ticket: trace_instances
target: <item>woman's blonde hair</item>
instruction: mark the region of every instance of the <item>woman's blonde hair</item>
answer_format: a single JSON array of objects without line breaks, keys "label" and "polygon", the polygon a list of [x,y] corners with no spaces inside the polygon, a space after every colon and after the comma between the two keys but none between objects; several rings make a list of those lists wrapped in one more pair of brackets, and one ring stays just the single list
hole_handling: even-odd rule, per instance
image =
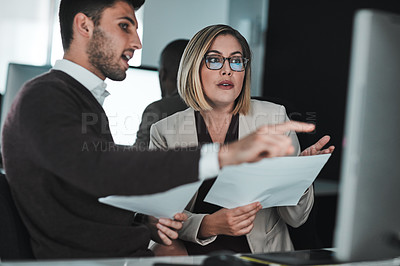
[{"label": "woman's blonde hair", "polygon": [[200,70],[204,62],[204,58],[215,38],[220,35],[231,35],[237,39],[241,46],[243,51],[243,57],[249,59],[245,71],[242,90],[235,102],[235,106],[233,112],[235,114],[239,113],[245,115],[248,113],[250,105],[251,56],[251,52],[248,44],[246,40],[238,31],[227,25],[217,24],[219,25],[212,25],[204,28],[195,34],[186,47],[180,62],[180,66],[178,72],[177,82],[179,93],[187,105],[198,111],[211,110],[212,108],[205,98],[202,88],[200,74]]}]

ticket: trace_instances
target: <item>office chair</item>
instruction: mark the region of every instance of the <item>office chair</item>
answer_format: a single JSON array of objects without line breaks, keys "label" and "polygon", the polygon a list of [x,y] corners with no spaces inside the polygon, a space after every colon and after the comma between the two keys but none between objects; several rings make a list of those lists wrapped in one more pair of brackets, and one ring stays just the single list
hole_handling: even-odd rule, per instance
[{"label": "office chair", "polygon": [[20,217],[12,198],[9,186],[4,174],[0,173],[0,261],[11,260],[23,260],[34,259],[33,253],[30,244],[30,237]]}]

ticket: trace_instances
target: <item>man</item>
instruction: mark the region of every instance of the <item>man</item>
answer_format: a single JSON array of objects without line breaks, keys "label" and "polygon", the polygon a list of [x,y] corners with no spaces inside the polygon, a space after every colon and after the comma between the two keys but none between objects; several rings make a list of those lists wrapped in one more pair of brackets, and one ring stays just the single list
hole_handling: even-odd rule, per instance
[{"label": "man", "polygon": [[283,133],[290,130],[312,131],[314,126],[292,123],[271,127],[264,127],[240,141],[227,146],[206,146],[184,150],[158,151],[139,151],[127,146],[116,145],[111,136],[107,118],[101,105],[107,94],[104,79],[123,80],[135,50],[142,47],[137,32],[137,22],[134,9],[142,5],[144,0],[61,0],[59,13],[64,52],[64,59],[57,62],[51,71],[27,83],[16,98],[4,124],[2,146],[6,174],[16,205],[29,232],[35,258],[42,259],[111,257],[147,256],[153,253],[147,249],[151,237],[159,238],[160,242],[168,245],[171,238],[176,240],[180,222],[186,219],[182,214],[177,214],[176,221],[161,219],[157,221],[155,233],[148,225],[135,221],[134,213],[99,203],[97,198],[112,195],[138,195],[156,193],[184,184],[215,176],[220,168],[226,165],[255,161],[265,157],[286,155],[294,151],[290,141]]},{"label": "man", "polygon": [[176,78],[178,74],[179,63],[186,46],[190,40],[179,39],[171,42],[165,47],[161,53],[160,60],[160,66],[158,72],[160,82],[161,94],[162,99],[149,104],[143,112],[142,121],[140,124],[139,129],[136,135],[136,140],[135,145],[141,149],[146,149],[149,147],[150,139],[150,129],[151,125],[160,120],[175,113],[187,109],[186,105],[182,100],[178,93],[177,82]]},{"label": "man", "polygon": [[179,39],[169,43],[163,50],[160,57],[159,76],[159,81],[162,94],[162,99],[149,104],[145,109],[142,116],[142,120],[138,130],[135,145],[141,149],[147,149],[150,141],[150,129],[151,125],[160,120],[179,111],[186,109],[187,107],[179,95],[177,89],[177,76],[180,60],[188,41],[185,39]]}]

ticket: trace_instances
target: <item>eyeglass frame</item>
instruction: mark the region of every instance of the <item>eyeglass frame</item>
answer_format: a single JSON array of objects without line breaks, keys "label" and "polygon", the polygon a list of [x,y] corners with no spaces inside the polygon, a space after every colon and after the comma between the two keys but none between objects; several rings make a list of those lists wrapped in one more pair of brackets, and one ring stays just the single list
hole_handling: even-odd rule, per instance
[{"label": "eyeglass frame", "polygon": [[[205,62],[206,67],[210,70],[218,70],[222,69],[224,65],[226,60],[228,60],[229,66],[232,71],[238,72],[242,72],[246,70],[247,64],[249,61],[249,59],[242,56],[241,56],[223,57],[222,55],[216,54],[213,56],[217,56],[222,58],[223,60],[223,61],[220,68],[216,69],[213,69],[208,66],[207,63],[206,57],[211,56],[213,55],[205,54],[203,58]],[[241,57],[243,60],[243,66],[244,64],[243,70],[234,70],[231,65],[231,64],[230,60],[234,57]]]}]

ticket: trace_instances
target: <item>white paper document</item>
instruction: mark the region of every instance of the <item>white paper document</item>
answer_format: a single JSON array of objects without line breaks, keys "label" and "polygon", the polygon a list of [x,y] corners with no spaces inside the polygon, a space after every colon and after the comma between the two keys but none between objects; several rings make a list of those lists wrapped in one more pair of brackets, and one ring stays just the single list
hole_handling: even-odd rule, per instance
[{"label": "white paper document", "polygon": [[[232,208],[245,205],[259,200],[264,208],[275,206],[285,206],[296,205],[304,191],[312,184],[318,174],[329,158],[330,154],[326,155],[322,155],[298,157],[284,157],[265,159],[255,163],[224,167],[206,197],[205,201],[227,208]],[[202,182],[200,181],[177,187],[164,192],[154,194],[137,196],[110,196],[98,199],[102,203],[128,210],[154,216],[158,218],[172,218],[177,212],[182,212],[193,196],[199,188]]]},{"label": "white paper document", "polygon": [[215,182],[206,196],[205,201],[214,204],[227,208],[233,208],[254,202],[259,201],[264,208],[276,206],[289,206],[296,205],[307,188],[312,184],[323,167],[329,158],[330,154],[323,155],[290,157],[281,157],[264,159],[258,162],[224,167]]},{"label": "white paper document", "polygon": [[200,186],[202,182],[198,181],[193,183],[187,184],[168,190],[169,191],[154,194],[137,196],[110,196],[102,198],[99,198],[99,201],[106,204],[128,210],[154,216],[158,218],[172,218],[177,213],[183,211]]}]

